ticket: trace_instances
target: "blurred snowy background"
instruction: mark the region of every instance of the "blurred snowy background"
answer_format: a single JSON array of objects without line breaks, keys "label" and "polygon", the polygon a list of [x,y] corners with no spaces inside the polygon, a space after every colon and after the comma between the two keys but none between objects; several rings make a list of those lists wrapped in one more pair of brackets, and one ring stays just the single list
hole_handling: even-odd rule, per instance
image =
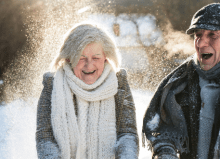
[{"label": "blurred snowy background", "polygon": [[217,2],[217,0],[170,0],[166,1],[162,0],[122,0],[118,1],[114,0],[50,0],[0,0],[0,40],[1,44],[0,49],[0,148],[0,159],[37,159],[35,143],[36,115],[37,102],[42,88],[42,76],[44,72],[48,70],[49,64],[58,51],[64,35],[68,29],[78,22],[88,20],[102,24],[110,33],[114,38],[122,58],[122,67],[127,69],[129,83],[131,87],[136,107],[137,120],[140,143],[140,159],[147,159],[151,158],[151,152],[146,148],[142,147],[141,133],[143,116],[150,100],[157,85],[160,80],[187,57],[194,53],[193,42],[193,38],[184,33],[190,23],[192,15],[200,8],[205,5],[212,2]]}]

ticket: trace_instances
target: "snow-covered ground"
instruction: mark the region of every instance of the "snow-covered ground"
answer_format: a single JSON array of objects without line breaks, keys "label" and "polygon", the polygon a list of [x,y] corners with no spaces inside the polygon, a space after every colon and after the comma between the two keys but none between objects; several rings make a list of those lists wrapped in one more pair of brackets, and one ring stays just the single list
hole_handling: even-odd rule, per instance
[{"label": "snow-covered ground", "polygon": [[[0,105],[0,159],[37,159],[36,146],[35,138],[36,122],[36,113],[37,103],[38,99],[31,98],[26,101],[20,100],[16,100],[11,103],[7,105]],[[138,128],[140,147],[140,152],[139,159],[147,159],[151,158],[151,152],[146,149],[148,148],[143,148],[142,145],[141,135],[143,115],[152,96],[152,92],[143,91],[139,90],[132,90],[133,95],[136,107],[136,112]]]},{"label": "snow-covered ground", "polygon": [[142,145],[142,129],[143,117],[147,108],[148,105],[152,97],[153,93],[148,91],[136,90],[132,90],[132,92],[136,108],[136,113],[137,125],[139,137],[139,142],[140,148],[139,159],[150,159],[151,157],[151,152],[146,148],[148,147],[143,148]]},{"label": "snow-covered ground", "polygon": [[16,100],[9,104],[8,105],[0,106],[0,159],[37,159],[37,156],[35,142],[36,119],[36,113],[37,99],[29,99],[28,101],[18,100]]}]

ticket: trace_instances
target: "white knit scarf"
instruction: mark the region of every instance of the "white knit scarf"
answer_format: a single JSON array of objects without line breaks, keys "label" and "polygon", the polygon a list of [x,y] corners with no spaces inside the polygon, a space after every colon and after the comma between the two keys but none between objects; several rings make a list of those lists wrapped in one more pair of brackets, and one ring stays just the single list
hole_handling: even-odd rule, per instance
[{"label": "white knit scarf", "polygon": [[[54,136],[61,151],[61,155],[62,159],[68,159],[72,158],[81,159],[115,159],[114,145],[116,141],[116,125],[115,104],[114,95],[117,93],[118,83],[116,75],[109,64],[106,64],[102,74],[96,82],[90,85],[86,84],[81,80],[75,76],[71,68],[67,63],[64,66],[58,69],[55,75],[53,83],[52,99],[51,100],[52,106],[51,119]],[[76,95],[78,114],[78,116],[76,116],[72,92]]]}]

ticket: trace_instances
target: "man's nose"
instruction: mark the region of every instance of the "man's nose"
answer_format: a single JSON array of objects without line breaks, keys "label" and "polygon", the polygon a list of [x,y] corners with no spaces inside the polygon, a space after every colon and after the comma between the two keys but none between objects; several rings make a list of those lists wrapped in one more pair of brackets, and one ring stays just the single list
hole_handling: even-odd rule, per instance
[{"label": "man's nose", "polygon": [[204,47],[209,46],[209,41],[210,39],[206,36],[201,36],[198,40],[197,38],[197,43],[196,41],[197,47],[201,48]]}]

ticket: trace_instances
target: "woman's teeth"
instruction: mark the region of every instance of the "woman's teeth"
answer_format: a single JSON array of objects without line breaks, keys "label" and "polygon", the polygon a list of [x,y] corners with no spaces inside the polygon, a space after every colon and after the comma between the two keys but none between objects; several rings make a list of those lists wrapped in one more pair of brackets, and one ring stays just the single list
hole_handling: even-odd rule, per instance
[{"label": "woman's teeth", "polygon": [[210,53],[203,53],[202,56],[203,59],[208,59],[214,54]]},{"label": "woman's teeth", "polygon": [[82,71],[84,74],[91,74],[95,72],[95,70],[90,72]]}]

